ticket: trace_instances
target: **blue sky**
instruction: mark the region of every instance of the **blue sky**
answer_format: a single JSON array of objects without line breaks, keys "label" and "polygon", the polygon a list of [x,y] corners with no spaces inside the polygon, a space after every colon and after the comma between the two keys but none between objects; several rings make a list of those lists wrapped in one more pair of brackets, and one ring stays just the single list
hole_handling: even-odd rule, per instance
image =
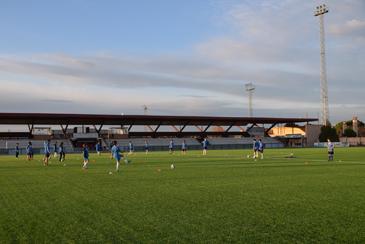
[{"label": "blue sky", "polygon": [[[256,87],[254,98],[254,116],[317,117],[320,109],[319,78],[319,39],[318,20],[313,15],[314,7],[323,2],[316,0],[259,0],[255,1],[229,0],[174,1],[170,0],[142,1],[95,1],[68,0],[60,1],[10,1],[2,0],[0,10],[0,112],[56,112],[130,114],[143,114],[142,105],[146,104],[152,114],[247,116],[247,95],[244,90],[244,83],[253,82]],[[331,0],[328,4],[330,12],[325,16],[330,113],[331,122],[348,119],[355,115],[365,121],[365,82],[365,2],[361,0]]]},{"label": "blue sky", "polygon": [[57,1],[34,1],[5,1],[1,9],[0,26],[3,32],[1,43],[1,50],[6,53],[23,52],[69,52],[75,54],[94,52],[98,50],[105,50],[118,52],[123,51],[134,53],[157,53],[188,48],[195,43],[222,32],[223,28],[213,22],[213,19],[219,15],[219,9],[215,7],[212,1],[172,1],[166,0],[146,1],[122,1],[118,0],[98,1],[93,0]]}]

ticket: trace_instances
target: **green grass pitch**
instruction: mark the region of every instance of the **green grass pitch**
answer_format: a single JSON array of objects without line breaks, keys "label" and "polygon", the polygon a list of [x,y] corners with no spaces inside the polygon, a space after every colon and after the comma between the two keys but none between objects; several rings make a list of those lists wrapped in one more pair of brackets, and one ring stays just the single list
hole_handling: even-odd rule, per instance
[{"label": "green grass pitch", "polygon": [[[120,173],[113,172],[115,164],[106,153],[101,156],[90,154],[90,167],[86,172],[81,169],[82,155],[66,155],[66,167],[52,159],[49,167],[42,167],[41,155],[36,155],[34,161],[28,163],[23,156],[17,160],[12,156],[0,156],[0,243],[84,243],[88,242],[103,243],[167,243],[221,243],[225,242],[256,243],[331,243],[336,242],[365,243],[365,148],[337,148],[334,162],[327,162],[326,149],[267,149],[264,160],[247,159],[248,150],[231,150],[209,151],[207,156],[202,156],[200,151],[191,151],[184,156],[177,152],[171,156],[167,152],[137,153],[129,157],[132,162],[128,165],[122,164]],[[284,158],[293,151],[295,158]],[[177,167],[173,170],[169,169],[172,162]]]}]

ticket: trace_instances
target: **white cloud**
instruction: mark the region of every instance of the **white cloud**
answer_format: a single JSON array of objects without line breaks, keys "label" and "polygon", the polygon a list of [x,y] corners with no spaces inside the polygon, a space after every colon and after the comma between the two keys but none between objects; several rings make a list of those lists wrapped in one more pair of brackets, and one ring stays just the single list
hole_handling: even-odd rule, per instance
[{"label": "white cloud", "polygon": [[365,19],[364,21],[362,20],[353,19],[347,21],[343,24],[331,25],[329,29],[330,33],[336,35],[357,35],[361,37],[365,37]]}]

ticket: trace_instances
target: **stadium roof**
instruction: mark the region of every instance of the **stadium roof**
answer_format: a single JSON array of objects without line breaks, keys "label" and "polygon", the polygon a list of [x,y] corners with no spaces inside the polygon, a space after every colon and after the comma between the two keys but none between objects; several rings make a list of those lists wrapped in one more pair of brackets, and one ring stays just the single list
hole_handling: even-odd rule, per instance
[{"label": "stadium roof", "polygon": [[270,124],[293,123],[311,122],[319,120],[316,118],[282,118],[260,117],[226,117],[204,116],[171,116],[149,115],[120,115],[86,114],[67,114],[45,113],[0,113],[0,124],[12,124],[10,125],[22,124],[35,125],[33,124],[44,125],[155,125],[159,126],[163,125],[182,126],[198,125],[203,126],[244,126],[250,124]]},{"label": "stadium roof", "polygon": [[[163,136],[205,136],[212,135],[216,136],[240,135],[246,135],[252,129],[259,124],[268,124],[269,128],[264,131],[266,133],[277,124],[286,123],[301,123],[319,120],[315,118],[281,118],[259,117],[225,117],[203,116],[170,116],[148,115],[120,115],[86,114],[66,114],[44,113],[0,113],[0,124],[19,125],[27,125],[31,134],[35,125],[60,125],[64,135],[67,137],[67,129],[69,125],[92,125],[99,135],[104,125],[111,125],[124,127],[128,127],[128,135],[131,137],[150,136],[154,137]],[[147,126],[149,131],[140,132],[131,130],[135,126]],[[174,128],[174,132],[168,132],[159,130],[161,126],[170,126]],[[228,127],[219,131],[208,131],[213,126],[225,126]],[[186,126],[195,126],[199,131],[186,131]],[[233,126],[240,127],[240,132],[230,131]],[[241,126],[247,126],[245,132]]]}]

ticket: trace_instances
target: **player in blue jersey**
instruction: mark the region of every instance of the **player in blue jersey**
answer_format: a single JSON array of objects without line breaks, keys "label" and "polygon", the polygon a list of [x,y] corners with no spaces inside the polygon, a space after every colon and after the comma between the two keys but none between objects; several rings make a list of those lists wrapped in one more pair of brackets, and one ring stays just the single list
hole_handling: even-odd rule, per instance
[{"label": "player in blue jersey", "polygon": [[58,148],[59,156],[59,161],[62,162],[65,160],[65,151],[63,142],[61,142]]},{"label": "player in blue jersey", "polygon": [[149,145],[146,139],[144,145],[145,154],[148,154],[149,150]]},{"label": "player in blue jersey", "polygon": [[123,159],[123,155],[121,154],[121,150],[118,144],[117,145],[117,141],[114,141],[113,146],[111,150],[114,158],[116,161],[116,171],[119,171],[120,161],[122,157]]},{"label": "player in blue jersey", "polygon": [[259,143],[256,139],[253,139],[253,156],[254,160],[256,158],[258,158]]},{"label": "player in blue jersey", "polygon": [[85,170],[88,169],[89,157],[89,153],[88,146],[85,144],[83,144],[83,167],[81,167]]},{"label": "player in blue jersey", "polygon": [[18,160],[20,152],[19,146],[19,143],[16,143],[15,151],[15,155]]},{"label": "player in blue jersey", "polygon": [[54,151],[54,158],[55,158],[59,155],[57,154],[58,152],[58,146],[56,141],[54,144],[54,149],[53,147]]},{"label": "player in blue jersey", "polygon": [[265,158],[264,157],[264,152],[265,144],[261,141],[263,140],[259,139],[259,146],[258,151],[261,156],[261,159]]},{"label": "player in blue jersey", "polygon": [[207,139],[208,138],[204,138],[203,142],[202,143],[203,151],[203,155],[207,155],[207,152],[209,143]]},{"label": "player in blue jersey", "polygon": [[26,147],[27,160],[30,161],[33,159],[33,155],[34,155],[33,151],[32,142],[28,142],[28,145]]},{"label": "player in blue jersey", "polygon": [[172,138],[169,143],[169,153],[172,154],[174,153],[174,141]]},{"label": "player in blue jersey", "polygon": [[134,146],[132,142],[133,141],[129,141],[128,147],[129,153],[129,154],[133,154],[134,150]]},{"label": "player in blue jersey", "polygon": [[100,156],[102,149],[101,143],[99,140],[95,146],[96,151],[98,156]]},{"label": "player in blue jersey", "polygon": [[44,166],[48,166],[49,162],[49,160],[51,153],[50,140],[48,140],[44,142],[44,156],[43,160]]},{"label": "player in blue jersey", "polygon": [[181,147],[182,152],[181,152],[184,156],[186,153],[187,149],[187,145],[185,140],[183,140]]}]

